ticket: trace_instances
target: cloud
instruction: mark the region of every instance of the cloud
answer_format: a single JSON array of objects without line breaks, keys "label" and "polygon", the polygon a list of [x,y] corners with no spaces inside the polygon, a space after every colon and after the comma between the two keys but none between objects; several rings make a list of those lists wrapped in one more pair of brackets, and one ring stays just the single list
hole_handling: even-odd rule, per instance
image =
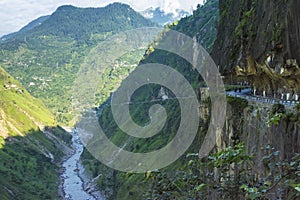
[{"label": "cloud", "polygon": [[165,11],[167,13],[172,13],[176,14],[177,12],[175,11],[181,8],[181,6],[178,0],[164,0],[163,2],[163,6],[161,6],[163,11]]},{"label": "cloud", "polygon": [[139,11],[144,10],[150,7],[162,7],[163,10],[167,12],[175,12],[178,8],[190,11],[191,7],[195,7],[197,4],[202,2],[204,0],[138,0],[0,0],[0,17],[1,21],[0,26],[0,37],[6,34],[17,31],[31,21],[41,16],[48,15],[54,12],[56,8],[62,5],[72,5],[80,7],[102,7],[106,5],[115,1],[126,3],[130,5],[135,9]]}]

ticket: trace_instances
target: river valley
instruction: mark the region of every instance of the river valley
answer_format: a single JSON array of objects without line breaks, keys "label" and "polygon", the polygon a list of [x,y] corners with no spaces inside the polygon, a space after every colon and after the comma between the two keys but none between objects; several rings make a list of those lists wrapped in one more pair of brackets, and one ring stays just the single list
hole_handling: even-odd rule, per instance
[{"label": "river valley", "polygon": [[73,137],[72,138],[72,145],[73,151],[70,156],[65,159],[62,164],[62,174],[60,175],[61,181],[61,192],[64,200],[104,200],[104,197],[98,192],[93,184],[89,184],[89,180],[85,173],[85,170],[80,160],[80,157],[83,151],[84,147],[80,140],[80,138],[77,131],[73,129],[70,133]]}]

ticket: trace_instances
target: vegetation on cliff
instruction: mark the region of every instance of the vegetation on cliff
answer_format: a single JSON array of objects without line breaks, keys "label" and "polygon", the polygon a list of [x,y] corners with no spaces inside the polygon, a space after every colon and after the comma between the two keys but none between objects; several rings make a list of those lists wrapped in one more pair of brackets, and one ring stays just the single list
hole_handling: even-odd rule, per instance
[{"label": "vegetation on cliff", "polygon": [[299,42],[300,42],[299,25],[300,15],[296,8],[300,6],[299,1],[294,0],[288,1],[261,1],[245,0],[241,1],[233,0],[229,1],[225,0],[220,0],[220,20],[218,28],[218,35],[212,51],[212,56],[216,63],[227,77],[225,77],[225,81],[231,84],[235,84],[239,81],[248,81],[261,95],[264,90],[268,96],[273,96],[280,98],[281,93],[300,94],[299,81],[300,72],[299,65],[300,61]]}]

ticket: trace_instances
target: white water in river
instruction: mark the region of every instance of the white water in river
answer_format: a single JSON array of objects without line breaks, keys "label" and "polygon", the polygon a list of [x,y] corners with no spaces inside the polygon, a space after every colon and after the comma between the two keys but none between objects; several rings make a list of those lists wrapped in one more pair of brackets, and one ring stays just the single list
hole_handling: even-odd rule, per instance
[{"label": "white water in river", "polygon": [[84,190],[84,182],[82,178],[81,179],[82,170],[84,169],[82,165],[79,161],[81,155],[84,147],[80,140],[78,133],[75,132],[77,131],[72,131],[72,144],[74,151],[74,152],[71,157],[64,161],[62,165],[65,170],[61,176],[63,183],[62,182],[62,187],[64,195],[63,199],[68,200],[90,200],[103,199],[105,198],[96,197],[91,194],[90,194]]}]

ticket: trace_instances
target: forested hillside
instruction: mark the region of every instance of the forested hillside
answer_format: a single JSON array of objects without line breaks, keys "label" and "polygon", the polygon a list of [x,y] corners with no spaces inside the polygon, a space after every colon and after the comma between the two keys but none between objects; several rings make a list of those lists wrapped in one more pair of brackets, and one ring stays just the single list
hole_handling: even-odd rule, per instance
[{"label": "forested hillside", "polygon": [[[211,116],[211,99],[206,95],[207,89],[195,71],[191,70],[191,64],[185,60],[169,52],[155,49],[156,45],[164,42],[164,32],[161,38],[150,46],[140,64],[153,63],[165,64],[172,67],[184,75],[189,82],[198,93],[201,98],[200,109],[200,122],[198,134],[193,144],[183,157],[165,169],[149,171],[144,174],[124,173],[110,169],[94,159],[86,150],[81,159],[94,177],[101,174],[97,183],[109,199],[211,199],[299,199],[299,168],[300,164],[299,149],[299,106],[286,109],[283,105],[261,104],[257,102],[249,102],[243,99],[227,97],[227,113],[224,128],[216,131],[217,137],[215,138],[216,146],[207,158],[199,159],[199,149],[206,134]],[[154,104],[159,103],[167,110],[167,122],[161,131],[153,137],[145,139],[139,139],[129,136],[120,129],[114,121],[109,101],[98,109],[99,113],[99,123],[110,140],[116,145],[126,151],[144,153],[154,151],[163,147],[171,141],[178,128],[181,118],[178,102],[171,91],[159,85],[147,85],[136,90],[130,100],[130,113],[134,122],[142,126],[149,124],[148,110]],[[238,31],[245,18],[236,18],[239,13],[235,12],[231,15],[227,13],[228,9],[220,14],[221,19],[218,23],[218,1],[207,1],[206,5],[198,7],[192,16],[183,19],[166,28],[181,31],[195,39],[209,49],[219,52],[218,43],[214,43],[217,26],[224,27],[224,21],[231,26],[230,18],[239,23],[234,27]],[[220,1],[221,12],[225,4],[236,11],[250,5],[242,1],[237,8],[233,1]],[[227,40],[227,32],[218,32],[217,42]],[[169,97],[163,101],[160,95],[163,91]],[[218,59],[222,60],[222,54],[218,54]],[[228,60],[233,57],[225,57],[224,60]],[[174,42],[181,42],[179,37]],[[243,30],[244,34],[250,33]],[[246,18],[250,14],[245,13]],[[229,31],[228,35],[234,33]]]},{"label": "forested hillside", "polygon": [[[130,137],[119,128],[114,121],[110,106],[107,106],[109,101],[100,107],[101,113],[99,121],[101,127],[103,127],[104,131],[113,143],[127,151],[143,153],[160,149],[170,142],[175,135],[181,120],[179,103],[171,91],[156,84],[144,86],[135,91],[131,99],[130,111],[133,119],[137,124],[143,126],[149,122],[148,110],[154,104],[158,103],[164,106],[168,114],[167,121],[164,127],[156,136],[146,139],[141,139]],[[82,156],[82,160],[88,170],[95,176],[102,174],[98,181],[99,186],[109,199],[141,199],[146,198],[147,193],[151,185],[146,182],[143,174],[127,174],[113,170],[96,161],[86,150]],[[207,4],[200,6],[194,11],[194,15],[184,18],[166,28],[171,29],[178,31],[198,40],[209,50],[212,45],[216,35],[216,26],[218,19],[218,0],[207,1]],[[155,44],[151,44],[140,63],[140,65],[151,63],[160,63],[171,67],[179,71],[193,87],[196,91],[200,84],[198,80],[199,74],[193,70],[191,64],[179,56],[163,50],[155,49]],[[183,165],[183,159],[180,159],[175,163],[165,169],[169,172]],[[195,152],[200,143],[198,139],[189,151]],[[163,89],[168,96],[168,100],[162,100],[160,94]],[[165,40],[163,35],[157,42],[162,42],[159,40]],[[141,104],[138,102],[145,102]]]},{"label": "forested hillside", "polygon": [[217,35],[217,27],[219,19],[219,12],[218,5],[219,1],[217,0],[211,0],[206,2],[203,6],[198,5],[198,7],[194,12],[193,10],[193,15],[184,18],[179,21],[177,25],[172,28],[173,29],[177,31],[181,32],[191,37],[196,37],[197,40],[199,44],[201,44],[209,53],[211,50]]},{"label": "forested hillside", "polygon": [[71,6],[64,6],[60,7],[50,16],[39,25],[16,34],[12,37],[10,37],[0,43],[0,63],[12,76],[16,77],[32,95],[42,100],[55,116],[56,120],[63,123],[69,123],[73,118],[72,96],[74,92],[73,85],[79,69],[89,52],[93,48],[110,36],[122,31],[141,27],[154,26],[154,24],[140,15],[127,5],[118,3],[115,3],[103,8],[78,8]]}]

